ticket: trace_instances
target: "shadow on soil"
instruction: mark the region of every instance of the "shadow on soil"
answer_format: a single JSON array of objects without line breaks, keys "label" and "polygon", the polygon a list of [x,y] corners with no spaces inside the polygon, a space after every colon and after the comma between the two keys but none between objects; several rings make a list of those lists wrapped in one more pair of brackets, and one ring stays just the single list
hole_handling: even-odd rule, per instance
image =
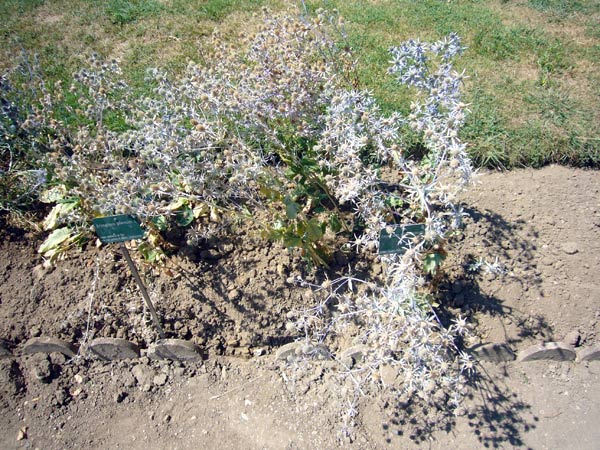
[{"label": "shadow on soil", "polygon": [[[456,434],[457,422],[466,420],[471,433],[475,435],[482,448],[509,448],[530,449],[524,443],[523,434],[536,427],[539,419],[531,412],[531,406],[522,401],[506,387],[496,381],[480,367],[477,374],[471,382],[471,393],[463,401],[466,406],[466,418],[457,418],[448,408],[445,402],[425,407],[415,403],[394,405],[394,412],[389,422],[383,424],[384,435],[388,444],[393,445],[396,437],[407,434],[411,440],[420,446],[425,446],[433,440],[443,442],[449,439],[456,444],[453,448],[461,448]],[[471,447],[465,443],[465,447]]]},{"label": "shadow on soil", "polygon": [[[547,338],[552,336],[552,328],[542,316],[528,314],[516,308],[504,305],[499,298],[482,290],[480,284],[483,279],[497,286],[491,292],[506,288],[509,284],[518,284],[518,296],[527,291],[539,291],[541,296],[541,279],[531,270],[522,271],[518,278],[509,274],[506,265],[514,262],[517,266],[527,268],[534,259],[535,246],[530,240],[519,237],[525,235],[534,239],[537,235],[533,230],[525,231],[525,221],[508,222],[501,215],[488,211],[482,211],[469,207],[464,209],[469,216],[467,228],[467,232],[477,236],[469,236],[469,241],[480,242],[488,255],[494,255],[493,260],[476,256],[471,249],[463,249],[459,267],[454,267],[448,280],[440,286],[441,303],[460,309],[463,314],[471,315],[476,312],[492,317],[504,318],[515,324],[518,330],[518,338],[509,338],[508,333],[504,332],[507,344],[515,344],[529,337]],[[448,322],[455,314],[447,308],[442,311],[442,315]],[[503,327],[506,320],[501,322]]]},{"label": "shadow on soil", "polygon": [[531,411],[531,406],[520,400],[516,394],[511,393],[509,389],[496,381],[479,365],[477,378],[474,384],[476,391],[474,402],[474,406],[467,416],[469,425],[473,430],[479,441],[486,448],[504,448],[508,445],[512,448],[526,448],[522,435],[535,427],[539,420]]},{"label": "shadow on soil", "polygon": [[[506,343],[513,345],[529,337],[545,338],[552,335],[552,329],[542,316],[532,316],[515,308],[503,304],[502,300],[480,286],[482,279],[497,287],[496,292],[510,283],[517,283],[521,292],[540,289],[541,281],[531,270],[518,279],[510,275],[505,265],[514,261],[517,266],[526,267],[533,261],[536,248],[528,237],[535,237],[535,231],[525,229],[525,222],[509,222],[494,212],[466,208],[469,217],[467,226],[468,242],[479,242],[487,255],[495,255],[491,261],[476,254],[473,248],[463,248],[458,263],[447,272],[446,277],[439,285],[441,307],[438,315],[446,326],[460,314],[472,316],[475,312],[503,319],[500,323],[510,321],[518,328],[517,337],[511,339],[505,328]],[[502,383],[502,378],[509,374],[491,377],[479,364],[477,371],[470,383],[470,393],[465,401],[469,406],[466,413],[468,427],[478,440],[482,448],[527,448],[523,439],[523,434],[536,427],[538,420],[531,411],[531,406],[521,400]],[[456,439],[457,422],[464,422],[450,412],[445,401],[433,408],[424,408],[416,403],[389,406],[394,408],[393,418],[382,427],[389,445],[394,442],[394,436],[408,435],[416,444],[425,445],[433,439],[443,442],[445,438]],[[459,347],[464,347],[463,343],[459,342]]]}]

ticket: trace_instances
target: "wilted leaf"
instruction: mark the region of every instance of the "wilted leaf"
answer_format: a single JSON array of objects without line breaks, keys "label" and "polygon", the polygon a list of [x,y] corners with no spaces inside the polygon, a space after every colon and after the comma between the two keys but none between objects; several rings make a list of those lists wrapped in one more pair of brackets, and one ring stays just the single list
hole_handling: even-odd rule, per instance
[{"label": "wilted leaf", "polygon": [[201,204],[193,208],[193,212],[194,218],[204,217],[209,215],[210,213],[210,206],[205,203],[201,203]]},{"label": "wilted leaf", "polygon": [[183,207],[184,206],[188,205],[189,201],[187,198],[183,197],[179,197],[176,201],[168,205],[167,208],[168,210],[173,211],[177,210]]},{"label": "wilted leaf", "polygon": [[59,185],[43,191],[39,196],[39,200],[44,203],[54,203],[58,202],[64,198],[66,194],[66,189],[64,185]]},{"label": "wilted leaf", "polygon": [[65,241],[70,238],[73,232],[69,227],[65,227],[54,230],[41,245],[39,249],[38,248],[38,253],[44,254],[53,249],[57,247]]},{"label": "wilted leaf", "polygon": [[47,231],[54,229],[57,225],[59,219],[67,214],[74,209],[78,202],[74,202],[60,203],[54,206],[46,218],[43,223],[43,229]]}]

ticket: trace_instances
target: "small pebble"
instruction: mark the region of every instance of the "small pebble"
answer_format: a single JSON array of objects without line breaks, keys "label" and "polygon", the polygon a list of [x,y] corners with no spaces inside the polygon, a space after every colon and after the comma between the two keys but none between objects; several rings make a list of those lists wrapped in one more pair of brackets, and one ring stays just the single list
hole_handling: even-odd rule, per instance
[{"label": "small pebble", "polygon": [[27,439],[27,427],[24,427],[20,428],[17,434],[16,440],[19,441],[26,439]]},{"label": "small pebble", "polygon": [[578,253],[578,247],[577,243],[573,242],[565,242],[562,246],[562,250],[567,254],[572,255]]},{"label": "small pebble", "polygon": [[163,373],[156,375],[153,380],[154,384],[158,386],[162,386],[166,384],[167,380],[167,375]]}]

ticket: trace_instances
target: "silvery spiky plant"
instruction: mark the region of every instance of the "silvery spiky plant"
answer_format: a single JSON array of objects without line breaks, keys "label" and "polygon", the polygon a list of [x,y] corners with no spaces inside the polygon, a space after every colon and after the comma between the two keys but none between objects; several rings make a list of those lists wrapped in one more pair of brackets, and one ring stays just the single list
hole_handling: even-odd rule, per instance
[{"label": "silvery spiky plant", "polygon": [[[467,374],[473,370],[473,361],[456,347],[454,338],[468,334],[466,322],[460,317],[447,328],[441,324],[427,299],[428,289],[423,263],[431,256],[439,255],[447,233],[460,224],[461,212],[455,197],[469,181],[473,169],[458,134],[465,117],[465,106],[460,99],[461,75],[453,69],[452,59],[463,51],[458,36],[452,35],[434,43],[410,41],[391,49],[392,60],[389,72],[402,84],[415,88],[417,97],[408,117],[395,116],[383,119],[368,93],[347,91],[332,98],[327,118],[330,123],[318,144],[335,156],[323,160],[347,168],[328,178],[328,184],[341,203],[350,202],[366,222],[365,232],[357,237],[358,245],[377,246],[376,238],[382,230],[391,228],[385,203],[387,193],[379,190],[380,182],[375,171],[364,166],[360,156],[362,148],[369,144],[380,160],[387,163],[399,176],[400,198],[412,207],[399,213],[401,222],[418,221],[425,225],[425,235],[409,240],[405,253],[381,257],[385,269],[382,284],[363,283],[365,288],[357,289],[361,282],[350,275],[314,288],[322,293],[319,305],[290,315],[296,319],[289,326],[303,333],[307,348],[342,337],[360,347],[360,358],[337,357],[345,369],[341,371],[348,383],[346,391],[352,400],[369,384],[383,385],[382,373],[391,370],[400,376],[391,387],[403,402],[415,398],[437,405],[449,405],[459,413]],[[418,161],[405,157],[401,131],[407,125],[419,134],[428,153],[424,160]],[[355,412],[354,403],[350,400],[346,418],[351,422]]]},{"label": "silvery spiky plant", "polygon": [[62,140],[62,124],[56,121],[53,116],[55,102],[40,74],[39,63],[36,58],[30,58],[23,53],[20,63],[0,76],[0,214],[5,214],[20,216],[35,203],[41,190],[45,187],[47,179],[47,169],[39,164],[43,156]]},{"label": "silvery spiky plant", "polygon": [[[379,281],[358,279],[351,266],[349,275],[314,287],[319,304],[292,312],[289,328],[303,336],[307,356],[324,341],[334,349],[342,338],[362,347],[361,357],[349,360],[338,356],[347,383],[350,402],[367,387],[389,385],[382,373],[391,370],[399,375],[399,381],[388,386],[405,398],[418,398],[458,406],[466,375],[474,363],[455,347],[455,337],[468,331],[463,318],[444,328],[429,301],[431,274],[439,268],[448,232],[460,224],[461,210],[455,197],[468,182],[472,171],[465,144],[458,137],[467,112],[459,94],[463,76],[454,70],[452,60],[464,50],[455,34],[432,44],[413,40],[391,49],[390,75],[412,90],[415,96],[409,116],[382,113],[373,94],[356,86],[352,55],[330,37],[331,25],[338,20],[319,10],[315,18],[266,14],[263,26],[239,47],[227,45],[216,35],[211,43],[214,50],[203,65],[190,62],[182,75],[175,77],[156,69],[148,70],[148,83],[155,87],[152,94],[140,99],[133,98],[116,62],[92,57],[90,67],[77,73],[71,90],[81,99],[71,110],[82,118],[78,127],[59,140],[47,163],[53,167],[54,181],[79,201],[57,222],[86,223],[91,216],[132,212],[154,228],[159,217],[176,217],[181,226],[193,226],[202,234],[203,221],[195,226],[193,221],[216,211],[228,211],[266,222],[265,235],[299,249],[318,264],[327,264],[341,233],[358,255],[376,254],[380,232],[389,232],[398,224],[419,223],[424,227],[424,234],[405,239],[404,251],[380,258],[385,270]],[[406,131],[416,134],[426,152],[423,158],[413,158]],[[352,405],[347,416],[351,418],[355,411]]]}]

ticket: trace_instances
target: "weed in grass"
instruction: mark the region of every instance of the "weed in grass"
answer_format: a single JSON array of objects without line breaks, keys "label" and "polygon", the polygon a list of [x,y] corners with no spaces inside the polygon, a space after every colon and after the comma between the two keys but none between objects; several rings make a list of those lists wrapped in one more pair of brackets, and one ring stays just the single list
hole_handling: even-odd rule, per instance
[{"label": "weed in grass", "polygon": [[477,100],[471,103],[469,107],[470,111],[467,120],[463,129],[464,138],[472,143],[469,149],[469,154],[475,163],[481,166],[495,168],[504,168],[508,163],[506,152],[506,147],[509,133],[505,123],[498,109],[498,104],[495,98],[488,92],[484,91],[482,87],[475,87],[469,96]]},{"label": "weed in grass", "polygon": [[548,120],[553,126],[562,127],[567,124],[571,117],[578,115],[574,103],[565,92],[555,89],[539,89],[531,93],[527,94],[524,98],[527,103],[535,107],[535,112],[544,120]]},{"label": "weed in grass", "polygon": [[537,64],[539,68],[539,84],[545,87],[550,85],[551,81],[551,77],[555,74],[560,72],[568,67],[566,52],[564,46],[558,39],[539,48],[537,55]]},{"label": "weed in grass", "polygon": [[209,0],[200,5],[200,10],[205,17],[212,20],[221,20],[233,11],[238,9],[251,8],[255,8],[265,3],[261,0],[248,0],[244,1],[236,0]]},{"label": "weed in grass", "polygon": [[18,14],[22,14],[29,13],[35,9],[41,6],[45,3],[45,0],[5,0],[0,3],[0,17],[6,16],[12,13],[17,12]]},{"label": "weed in grass", "polygon": [[536,31],[530,28],[520,26],[512,28],[496,23],[487,28],[477,30],[474,36],[472,50],[477,52],[481,55],[497,60],[508,59],[510,58],[519,59],[523,53],[544,45],[543,40]]}]

